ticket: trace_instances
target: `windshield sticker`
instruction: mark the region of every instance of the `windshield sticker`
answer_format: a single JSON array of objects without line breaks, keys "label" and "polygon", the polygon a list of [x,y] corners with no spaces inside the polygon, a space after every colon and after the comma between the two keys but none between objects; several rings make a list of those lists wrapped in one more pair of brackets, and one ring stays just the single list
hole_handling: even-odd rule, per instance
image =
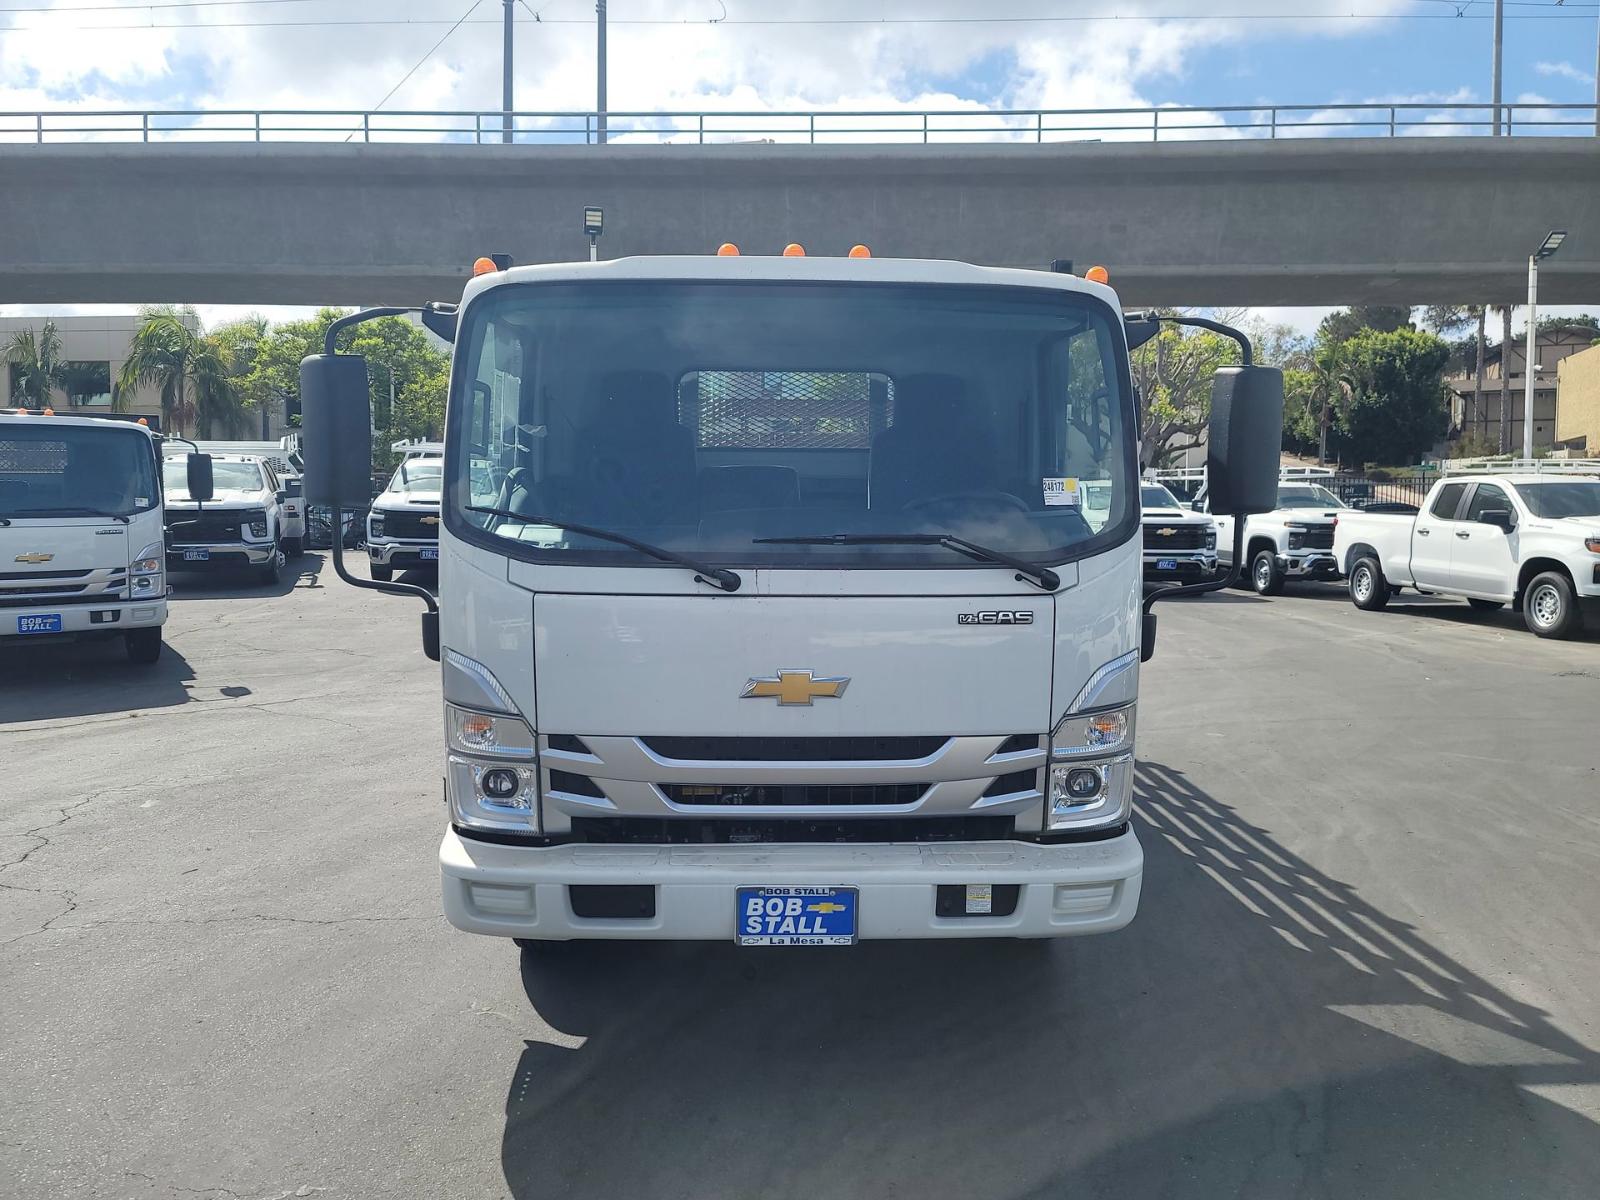
[{"label": "windshield sticker", "polygon": [[139,496],[134,498],[135,506],[140,507],[147,506],[150,502],[147,497]]},{"label": "windshield sticker", "polygon": [[1079,480],[1075,477],[1057,478],[1046,477],[1042,480],[1044,505],[1049,506],[1080,506]]}]

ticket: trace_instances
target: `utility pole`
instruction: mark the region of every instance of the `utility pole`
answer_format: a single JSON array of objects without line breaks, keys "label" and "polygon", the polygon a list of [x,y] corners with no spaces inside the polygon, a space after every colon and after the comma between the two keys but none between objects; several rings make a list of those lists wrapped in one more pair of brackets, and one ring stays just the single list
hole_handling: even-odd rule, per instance
[{"label": "utility pole", "polygon": [[1600,138],[1600,17],[1597,17],[1596,81],[1595,101],[1596,105],[1596,136]]},{"label": "utility pole", "polygon": [[597,144],[606,144],[607,137],[607,0],[596,0],[597,27]]},{"label": "utility pole", "polygon": [[1495,0],[1493,27],[1492,94],[1494,127],[1493,134],[1499,137],[1502,133],[1502,88],[1503,64],[1504,0]]},{"label": "utility pole", "polygon": [[503,127],[502,142],[508,144],[513,142],[513,120],[512,115],[514,104],[513,79],[513,20],[515,0],[503,0],[503,80],[502,97]]}]

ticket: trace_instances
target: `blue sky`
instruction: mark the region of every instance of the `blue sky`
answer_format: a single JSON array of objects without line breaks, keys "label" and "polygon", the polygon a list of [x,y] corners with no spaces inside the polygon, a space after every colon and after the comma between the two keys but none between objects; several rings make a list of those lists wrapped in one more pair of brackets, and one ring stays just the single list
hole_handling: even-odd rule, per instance
[{"label": "blue sky", "polygon": [[[1115,0],[611,0],[611,102],[613,109],[737,109],[1057,107],[1486,101],[1490,89],[1491,4],[1482,0]],[[75,108],[371,108],[388,96],[388,109],[493,108],[499,103],[499,1],[481,0],[466,22],[427,55],[472,0],[249,0],[150,7],[110,0],[5,0],[0,18],[0,111]],[[1507,24],[1505,97],[1510,101],[1593,102],[1597,0],[1511,0]],[[593,0],[519,0],[517,102],[523,109],[584,109],[594,104]],[[1267,315],[1310,328],[1322,312],[1275,310]],[[798,18],[845,23],[778,25],[762,23]],[[969,20],[1043,16],[1067,21]],[[377,20],[387,24],[306,24]]]}]

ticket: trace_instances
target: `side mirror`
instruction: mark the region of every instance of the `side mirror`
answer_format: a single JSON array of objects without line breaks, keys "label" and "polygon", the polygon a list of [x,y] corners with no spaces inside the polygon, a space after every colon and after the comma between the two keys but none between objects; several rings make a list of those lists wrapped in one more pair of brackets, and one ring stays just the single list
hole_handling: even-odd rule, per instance
[{"label": "side mirror", "polygon": [[208,454],[192,452],[186,456],[186,487],[190,498],[198,503],[212,500],[214,496],[214,477],[212,457]]},{"label": "side mirror", "polygon": [[1274,367],[1244,366],[1220,368],[1214,375],[1207,447],[1207,496],[1212,514],[1239,516],[1270,512],[1277,506],[1281,456],[1284,394],[1282,371]]},{"label": "side mirror", "polygon": [[367,369],[364,357],[357,355],[310,355],[301,362],[300,381],[305,468],[303,479],[306,502],[344,509],[364,508],[369,504],[372,451],[371,409]]},{"label": "side mirror", "polygon": [[1481,511],[1477,518],[1477,522],[1496,527],[1508,534],[1515,528],[1514,514],[1510,510],[1496,509]]}]

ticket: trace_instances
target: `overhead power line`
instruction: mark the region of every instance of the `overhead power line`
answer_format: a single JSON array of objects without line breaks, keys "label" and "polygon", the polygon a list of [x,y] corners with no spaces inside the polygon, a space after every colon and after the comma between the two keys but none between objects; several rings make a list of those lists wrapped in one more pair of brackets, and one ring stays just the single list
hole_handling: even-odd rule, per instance
[{"label": "overhead power line", "polygon": [[[479,6],[483,0],[474,0],[467,9],[433,45],[405,74],[374,107],[371,111],[375,112],[381,109],[421,67],[449,38],[457,29],[461,27]],[[349,141],[353,136],[353,132],[344,140]]]}]

